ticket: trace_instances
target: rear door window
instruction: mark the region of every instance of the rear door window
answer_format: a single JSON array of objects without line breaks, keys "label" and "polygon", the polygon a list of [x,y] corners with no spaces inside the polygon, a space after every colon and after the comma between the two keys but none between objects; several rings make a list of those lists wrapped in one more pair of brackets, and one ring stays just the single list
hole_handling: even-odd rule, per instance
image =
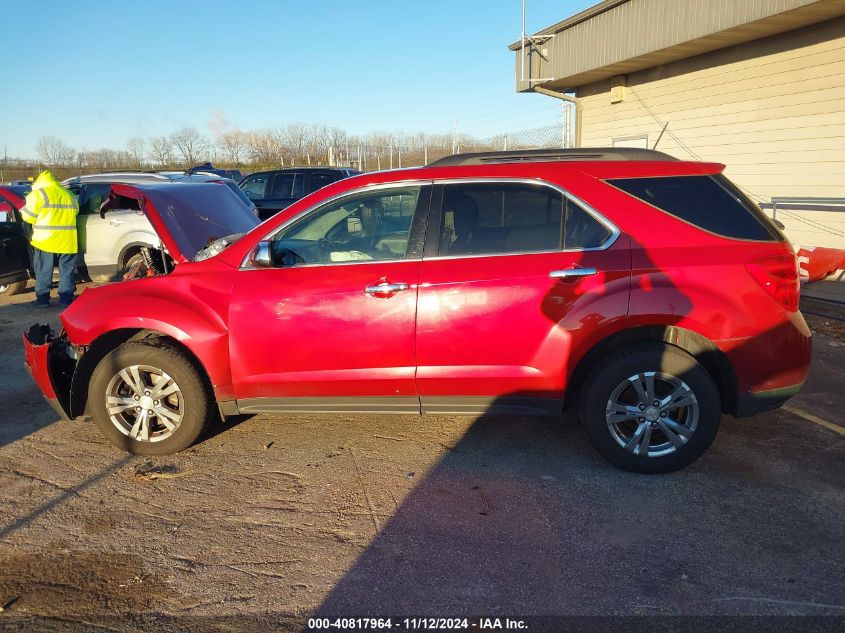
[{"label": "rear door window", "polygon": [[89,184],[85,185],[81,192],[79,211],[80,215],[86,215],[99,214],[99,208],[106,199],[112,185],[103,183],[105,184]]},{"label": "rear door window", "polygon": [[334,182],[339,177],[335,174],[330,172],[313,172],[311,175],[311,179],[309,192],[313,192]]},{"label": "rear door window", "polygon": [[602,245],[612,234],[610,229],[555,189],[548,186],[516,183],[469,183],[449,185],[444,187],[440,232],[440,255],[472,255],[547,252],[568,249],[596,248]]},{"label": "rear door window", "polygon": [[761,210],[722,175],[709,175],[611,179],[607,183],[683,221],[720,236],[737,239],[763,241],[779,241],[781,236]]},{"label": "rear door window", "polygon": [[272,180],[272,186],[270,194],[268,198],[275,200],[297,200],[301,198],[305,195],[305,174],[299,173],[279,173],[274,176]]},{"label": "rear door window", "polygon": [[[90,183],[85,185],[81,190],[81,198],[72,187],[71,192],[76,194],[79,199],[79,215],[99,215],[100,207],[107,198],[112,185],[111,183]],[[119,204],[115,206],[115,210],[140,210],[137,200],[130,198],[119,196]],[[110,211],[108,217],[113,217],[116,211]]]}]

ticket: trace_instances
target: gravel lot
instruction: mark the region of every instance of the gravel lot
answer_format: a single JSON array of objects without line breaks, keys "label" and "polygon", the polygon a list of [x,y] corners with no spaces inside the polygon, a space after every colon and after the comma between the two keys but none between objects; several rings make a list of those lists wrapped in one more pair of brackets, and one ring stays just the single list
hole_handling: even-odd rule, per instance
[{"label": "gravel lot", "polygon": [[782,615],[845,616],[845,436],[813,421],[813,417],[845,426],[845,337],[816,317],[815,361],[808,385],[789,408],[740,421],[726,416],[713,448],[691,468],[668,476],[639,476],[615,470],[596,455],[575,420],[380,416],[259,415],[228,424],[199,445],[177,456],[149,459],[124,455],[103,441],[91,423],[58,421],[22,367],[21,330],[40,319],[58,323],[58,308],[38,313],[28,307],[32,292],[0,300],[0,369],[5,410],[0,423],[0,614],[0,628],[151,630],[296,628],[300,617],[316,612],[329,615],[629,615]]}]

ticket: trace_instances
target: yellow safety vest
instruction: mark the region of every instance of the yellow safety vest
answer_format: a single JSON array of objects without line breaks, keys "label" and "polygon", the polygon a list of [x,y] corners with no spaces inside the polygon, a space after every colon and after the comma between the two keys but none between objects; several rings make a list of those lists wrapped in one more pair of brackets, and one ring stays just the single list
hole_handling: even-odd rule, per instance
[{"label": "yellow safety vest", "polygon": [[31,241],[32,246],[46,252],[65,254],[72,254],[78,252],[77,227],[76,221],[79,210],[78,203],[74,195],[55,181],[50,181],[41,187],[36,180],[36,187],[26,196],[26,204],[21,210],[23,220],[33,225],[33,231]]}]

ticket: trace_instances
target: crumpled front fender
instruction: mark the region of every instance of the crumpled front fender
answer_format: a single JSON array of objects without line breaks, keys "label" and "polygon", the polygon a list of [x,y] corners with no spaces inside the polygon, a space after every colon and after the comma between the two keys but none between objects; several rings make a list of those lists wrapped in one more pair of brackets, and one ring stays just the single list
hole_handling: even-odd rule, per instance
[{"label": "crumpled front fender", "polygon": [[57,337],[47,325],[35,324],[22,334],[25,350],[25,367],[52,408],[64,419],[70,420],[70,399],[72,378],[76,367],[76,360],[70,355],[71,348],[63,332]]}]

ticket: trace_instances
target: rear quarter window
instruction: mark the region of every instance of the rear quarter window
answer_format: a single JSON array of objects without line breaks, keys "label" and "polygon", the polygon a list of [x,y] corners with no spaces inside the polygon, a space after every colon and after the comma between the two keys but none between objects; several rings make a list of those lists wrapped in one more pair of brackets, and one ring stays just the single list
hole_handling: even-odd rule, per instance
[{"label": "rear quarter window", "polygon": [[684,221],[707,231],[729,238],[760,241],[779,241],[783,239],[771,222],[755,204],[749,200],[723,175],[682,176],[610,179],[608,183],[632,196]]}]

